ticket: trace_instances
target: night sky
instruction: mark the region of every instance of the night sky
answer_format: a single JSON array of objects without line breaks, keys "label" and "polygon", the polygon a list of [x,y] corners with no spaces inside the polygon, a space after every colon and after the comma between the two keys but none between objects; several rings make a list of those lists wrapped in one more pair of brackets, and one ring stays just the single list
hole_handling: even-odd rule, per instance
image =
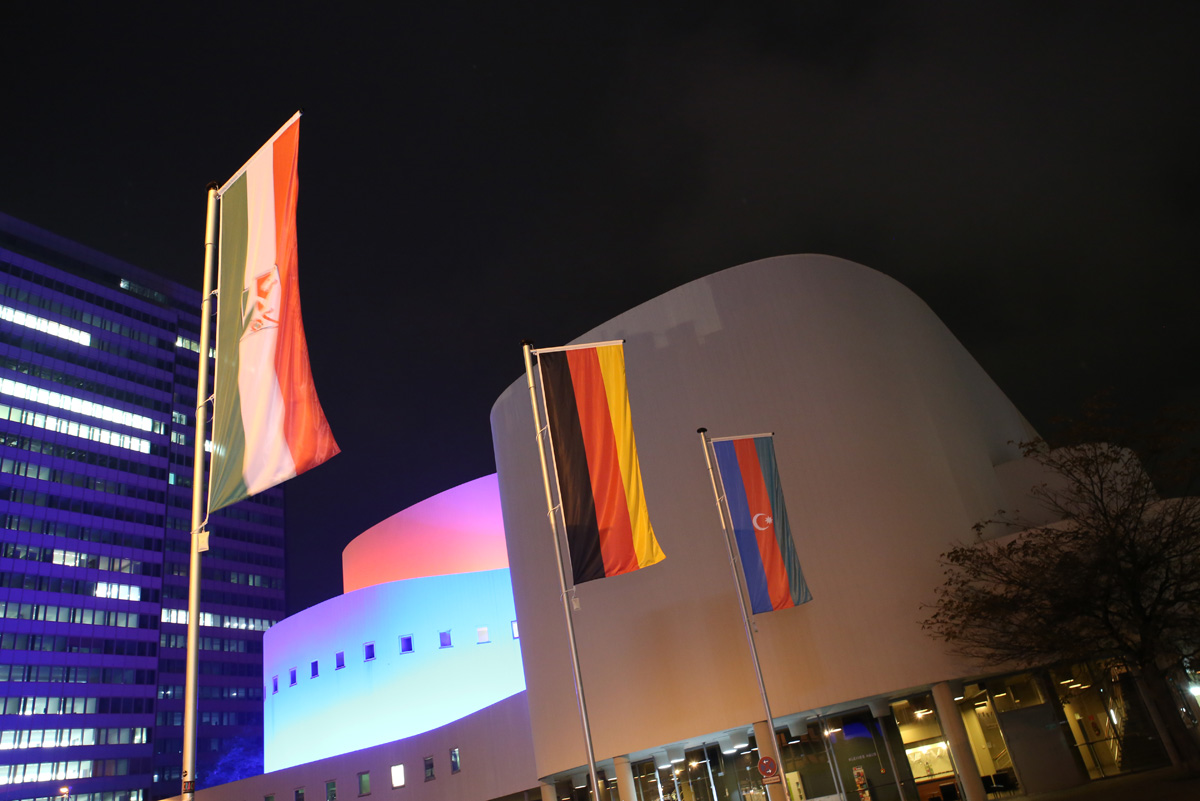
[{"label": "night sky", "polygon": [[522,374],[520,339],[553,346],[684,282],[754,259],[790,253],[827,253],[863,263],[901,281],[927,302],[1039,430],[1105,386],[1137,414],[1200,397],[1200,272],[1197,257],[1200,163],[1200,3],[850,3],[744,3],[736,10],[698,2],[659,4],[396,3],[384,11],[360,4],[250,3],[230,14],[213,4],[8,4],[0,52],[0,210],[193,287],[201,286],[206,183],[227,179],[301,107],[299,242],[303,307],[317,389],[343,454],[288,484],[288,599],[292,613],[341,592],[340,549],[360,531],[425,497],[494,470],[488,416],[496,396]]}]

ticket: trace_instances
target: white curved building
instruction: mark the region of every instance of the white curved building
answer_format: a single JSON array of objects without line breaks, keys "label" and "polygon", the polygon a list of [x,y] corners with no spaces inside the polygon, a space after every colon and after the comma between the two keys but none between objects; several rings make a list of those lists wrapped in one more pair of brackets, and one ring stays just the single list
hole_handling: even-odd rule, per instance
[{"label": "white curved building", "polygon": [[[1014,781],[1012,761],[1023,761],[1026,786],[1044,786],[1038,765],[1050,762],[1059,784],[1079,781],[1069,743],[1033,732],[1005,745],[996,719],[1008,710],[992,701],[983,682],[963,684],[980,670],[950,655],[918,625],[942,579],[937,555],[970,536],[973,523],[1013,504],[1003,465],[1021,459],[1017,443],[1035,435],[1022,416],[927,306],[901,284],[873,270],[837,258],[812,255],[774,258],[735,267],[677,288],[579,336],[574,343],[623,339],[631,407],[650,518],[667,559],[651,568],[578,586],[574,623],[596,757],[620,780],[630,762],[642,792],[658,780],[637,767],[640,760],[708,763],[694,780],[685,776],[679,792],[715,796],[738,789],[745,796],[756,793],[754,782],[710,775],[717,744],[737,739],[764,717],[697,427],[716,437],[772,432],[793,536],[814,599],[805,605],[754,616],[762,670],[789,778],[809,798],[853,791],[864,774],[875,797],[895,797],[897,782],[933,789]],[[514,381],[492,408],[492,427],[511,568],[522,635],[537,772],[561,780],[586,764],[569,659],[526,383]],[[956,777],[945,754],[957,743],[956,763],[979,762],[979,777]],[[1029,704],[1036,718],[1054,722],[1054,704]]]}]

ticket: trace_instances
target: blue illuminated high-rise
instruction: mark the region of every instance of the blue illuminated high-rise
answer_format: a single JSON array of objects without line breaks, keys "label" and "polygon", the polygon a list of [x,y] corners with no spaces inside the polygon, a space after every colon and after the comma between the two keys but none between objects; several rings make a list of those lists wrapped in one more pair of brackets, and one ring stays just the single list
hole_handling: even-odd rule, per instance
[{"label": "blue illuminated high-rise", "polygon": [[[199,293],[5,215],[0,215],[0,801],[60,798],[66,786],[73,801],[143,801],[179,793],[180,779],[192,463],[199,332]],[[261,744],[263,631],[283,616],[283,493],[277,488],[215,514],[203,567],[198,775],[202,786],[205,772],[237,738]]]}]

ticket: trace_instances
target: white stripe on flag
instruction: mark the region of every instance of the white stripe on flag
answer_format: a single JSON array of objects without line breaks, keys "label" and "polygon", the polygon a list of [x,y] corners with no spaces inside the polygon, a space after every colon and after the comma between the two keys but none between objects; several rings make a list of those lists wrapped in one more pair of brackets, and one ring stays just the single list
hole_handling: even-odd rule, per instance
[{"label": "white stripe on flag", "polygon": [[[244,335],[239,345],[239,386],[246,443],[243,474],[248,493],[252,495],[294,476],[295,467],[283,433],[284,401],[275,370],[275,356],[279,330],[277,321],[279,308],[274,309],[276,322],[249,336]],[[247,262],[243,280],[244,297],[252,304],[257,294],[257,283],[261,277],[279,283],[276,268],[276,232],[273,159],[269,152],[248,162],[246,173],[248,202],[248,231]],[[240,306],[243,298],[233,300]]]}]

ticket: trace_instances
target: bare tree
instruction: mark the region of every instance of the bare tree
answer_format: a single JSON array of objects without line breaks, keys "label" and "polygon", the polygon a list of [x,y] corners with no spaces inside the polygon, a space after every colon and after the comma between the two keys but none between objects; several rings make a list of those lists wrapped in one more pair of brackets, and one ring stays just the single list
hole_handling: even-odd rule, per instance
[{"label": "bare tree", "polygon": [[1200,651],[1200,497],[1161,498],[1140,459],[1129,448],[1094,442],[1053,449],[1040,440],[1023,445],[1025,455],[1045,467],[1047,480],[1029,490],[1045,516],[1057,522],[1033,526],[1026,515],[1002,513],[975,526],[976,542],[955,547],[942,556],[945,578],[924,628],[955,651],[984,663],[1029,667],[1070,660],[1119,659],[1134,671],[1173,764],[1200,771],[1200,742],[1189,732],[1167,678],[1182,658]]}]

